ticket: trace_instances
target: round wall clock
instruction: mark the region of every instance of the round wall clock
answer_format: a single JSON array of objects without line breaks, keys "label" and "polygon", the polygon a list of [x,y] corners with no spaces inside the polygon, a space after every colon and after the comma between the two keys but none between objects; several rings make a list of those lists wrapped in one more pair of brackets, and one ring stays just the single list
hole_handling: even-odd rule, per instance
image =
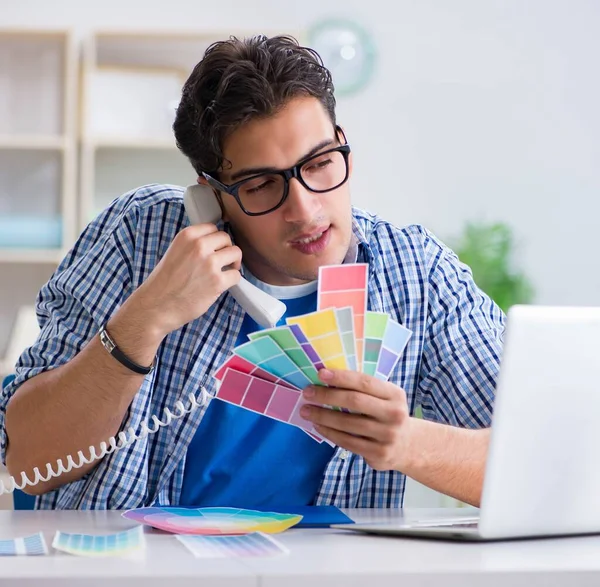
[{"label": "round wall clock", "polygon": [[340,95],[348,95],[353,94],[365,87],[373,74],[375,59],[375,46],[368,32],[356,23],[351,21],[338,19],[319,21],[308,30],[308,45],[319,53],[326,67],[331,71],[336,93]]}]

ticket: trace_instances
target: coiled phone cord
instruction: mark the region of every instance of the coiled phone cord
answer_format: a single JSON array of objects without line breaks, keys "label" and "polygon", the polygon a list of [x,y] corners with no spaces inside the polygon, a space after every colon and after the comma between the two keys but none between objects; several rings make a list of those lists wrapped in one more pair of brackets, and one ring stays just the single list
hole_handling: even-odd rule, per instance
[{"label": "coiled phone cord", "polygon": [[[62,459],[58,459],[53,467],[53,463],[46,463],[46,474],[42,475],[36,466],[33,471],[35,477],[31,481],[25,472],[20,472],[21,480],[19,484],[12,475],[7,482],[0,481],[0,494],[11,493],[16,489],[22,490],[25,486],[33,486],[41,482],[46,482],[52,478],[57,477],[74,469],[80,468],[112,453],[124,449],[137,441],[157,432],[162,427],[169,426],[172,421],[182,418],[204,404],[198,401],[192,392],[189,396],[190,403],[187,408],[180,399],[175,403],[173,411],[166,407],[164,411],[163,420],[152,414],[150,424],[143,422],[139,433],[136,433],[133,427],[129,427],[126,431],[120,431],[116,437],[111,437],[107,442],[101,441],[99,453],[93,445],[88,448],[89,458],[80,450],[77,454],[78,461],[76,462],[71,455],[67,455],[67,466],[64,466]],[[206,392],[202,388],[200,397]]]}]

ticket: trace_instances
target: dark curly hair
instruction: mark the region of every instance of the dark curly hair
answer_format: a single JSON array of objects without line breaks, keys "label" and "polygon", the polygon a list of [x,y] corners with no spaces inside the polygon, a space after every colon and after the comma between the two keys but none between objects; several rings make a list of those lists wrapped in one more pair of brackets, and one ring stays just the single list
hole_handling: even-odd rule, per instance
[{"label": "dark curly hair", "polygon": [[259,35],[241,40],[235,37],[214,43],[208,47],[202,60],[197,64],[184,85],[173,128],[178,148],[190,161],[197,173],[217,174],[223,168],[224,160],[222,149],[226,137],[240,126],[252,119],[271,116],[283,107],[290,99],[301,96],[312,96],[318,98],[336,127],[334,89],[330,72],[324,65],[318,53],[312,49],[300,46],[295,38],[285,35],[270,37]]}]

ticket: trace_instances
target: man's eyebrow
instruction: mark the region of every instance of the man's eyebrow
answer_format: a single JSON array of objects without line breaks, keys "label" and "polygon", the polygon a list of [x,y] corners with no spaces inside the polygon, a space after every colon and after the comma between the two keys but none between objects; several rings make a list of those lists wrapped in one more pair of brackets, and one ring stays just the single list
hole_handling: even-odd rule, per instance
[{"label": "man's eyebrow", "polygon": [[[246,176],[258,175],[265,173],[273,173],[281,170],[273,167],[255,167],[253,168],[244,168],[232,174],[231,178],[231,182],[235,182],[236,180]],[[302,161],[314,155],[324,148],[329,146],[334,143],[335,139],[331,138],[323,140],[312,148],[299,159],[298,162]]]}]

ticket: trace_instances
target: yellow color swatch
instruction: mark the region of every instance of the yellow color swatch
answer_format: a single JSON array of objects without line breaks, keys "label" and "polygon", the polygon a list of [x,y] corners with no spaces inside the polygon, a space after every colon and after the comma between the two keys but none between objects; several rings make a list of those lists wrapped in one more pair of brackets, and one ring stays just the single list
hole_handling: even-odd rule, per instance
[{"label": "yellow color swatch", "polygon": [[286,321],[288,325],[297,324],[302,330],[304,334],[320,357],[325,367],[332,369],[349,369],[344,350],[341,336],[334,307],[324,310],[315,312],[301,316],[288,318]]}]

